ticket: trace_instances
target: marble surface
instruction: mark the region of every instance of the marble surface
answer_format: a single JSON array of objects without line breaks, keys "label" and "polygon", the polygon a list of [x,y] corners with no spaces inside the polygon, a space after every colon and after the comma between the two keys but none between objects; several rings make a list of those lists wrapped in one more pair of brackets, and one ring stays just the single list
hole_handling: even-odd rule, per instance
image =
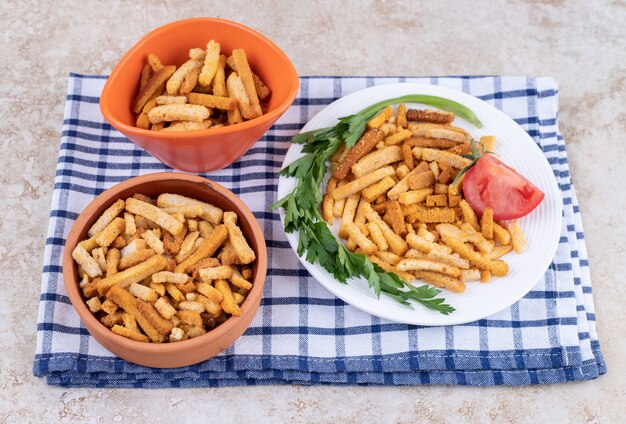
[{"label": "marble surface", "polygon": [[[3,277],[0,316],[4,328],[0,335],[0,422],[169,422],[177,417],[189,422],[210,416],[215,420],[255,420],[259,422],[519,422],[542,421],[589,423],[619,422],[623,417],[626,338],[624,301],[626,197],[618,185],[624,174],[626,111],[626,3],[622,1],[440,1],[436,2],[352,1],[339,2],[243,1],[92,1],[70,2],[53,1],[0,2],[0,55],[0,106],[0,273]],[[302,75],[425,75],[492,74],[554,76],[560,83],[560,125],[567,144],[572,176],[579,196],[589,254],[600,337],[609,372],[595,381],[562,385],[514,388],[420,387],[272,387],[154,391],[51,388],[31,374],[44,240],[59,142],[68,72],[108,74],[121,55],[149,30],[177,19],[202,16],[215,16],[235,20],[259,30],[282,47]]]}]

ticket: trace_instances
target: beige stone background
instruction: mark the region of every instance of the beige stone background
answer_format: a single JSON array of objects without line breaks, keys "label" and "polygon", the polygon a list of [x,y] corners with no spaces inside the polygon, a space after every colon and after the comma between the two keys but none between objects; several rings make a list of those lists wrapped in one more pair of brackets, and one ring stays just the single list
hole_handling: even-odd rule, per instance
[{"label": "beige stone background", "polygon": [[[370,1],[322,2],[263,1],[71,1],[8,1],[0,2],[0,182],[0,324],[0,422],[146,422],[248,420],[263,422],[556,422],[623,422],[626,337],[624,303],[626,201],[623,190],[626,114],[626,3],[622,1]],[[41,263],[59,141],[68,72],[107,74],[123,54],[147,31],[177,19],[213,15],[239,21],[265,34],[283,48],[301,75],[418,75],[487,74],[553,76],[560,82],[560,126],[567,143],[572,177],[579,196],[589,253],[600,339],[610,372],[595,381],[548,386],[512,388],[422,387],[261,387],[185,390],[110,390],[54,388],[32,375]]]}]

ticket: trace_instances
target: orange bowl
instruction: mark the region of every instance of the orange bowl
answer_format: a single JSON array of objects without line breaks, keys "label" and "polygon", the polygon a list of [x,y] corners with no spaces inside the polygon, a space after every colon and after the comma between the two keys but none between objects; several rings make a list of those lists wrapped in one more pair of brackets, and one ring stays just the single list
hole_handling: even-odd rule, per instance
[{"label": "orange bowl", "polygon": [[[94,199],[80,214],[69,233],[63,254],[63,273],[65,286],[71,302],[90,334],[103,346],[114,354],[128,361],[148,367],[167,368],[186,366],[200,362],[216,355],[228,347],[245,332],[256,314],[260,303],[267,270],[267,252],[264,237],[258,222],[244,203],[230,191],[216,183],[198,176],[174,173],[154,173],[129,179],[110,188]],[[87,231],[104,211],[118,199],[126,199],[136,193],[140,193],[155,197],[162,193],[176,193],[214,204],[224,210],[237,212],[238,224],[257,257],[253,265],[252,288],[241,306],[242,315],[238,317],[231,316],[223,323],[201,336],[179,342],[159,344],[137,342],[118,335],[105,326],[90,312],[80,289],[77,268],[72,257],[72,252],[78,243],[87,237]]]},{"label": "orange bowl", "polygon": [[[216,18],[196,18],[174,22],[152,31],[143,38],[120,60],[111,73],[103,89],[100,100],[100,109],[105,119],[117,130],[165,164],[177,169],[189,172],[204,172],[224,168],[239,159],[271,126],[288,109],[295,99],[299,86],[298,74],[288,57],[269,39],[257,32],[238,23]],[[244,48],[252,69],[272,91],[267,113],[255,119],[231,126],[179,133],[151,131],[135,127],[136,118],[131,110],[131,105],[138,91],[140,75],[148,55],[153,52],[166,64],[180,65],[188,59],[189,48],[205,47],[212,38],[218,41],[223,51],[229,53],[236,48]]]}]

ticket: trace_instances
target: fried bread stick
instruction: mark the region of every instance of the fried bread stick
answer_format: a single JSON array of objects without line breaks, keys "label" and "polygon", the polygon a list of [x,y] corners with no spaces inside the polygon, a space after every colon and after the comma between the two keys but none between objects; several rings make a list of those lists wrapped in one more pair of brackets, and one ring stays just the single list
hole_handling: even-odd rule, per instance
[{"label": "fried bread stick", "polygon": [[431,110],[427,109],[422,110],[416,109],[408,109],[406,112],[406,117],[407,121],[416,121],[433,123],[442,124],[447,124],[451,123],[454,119],[455,115],[449,112]]},{"label": "fried bread stick", "polygon": [[107,292],[106,297],[112,301],[129,314],[133,316],[141,328],[152,341],[157,342],[163,342],[165,337],[152,325],[146,317],[144,317],[137,307],[135,301],[135,297],[126,290],[118,286],[114,286]]},{"label": "fried bread stick", "polygon": [[339,180],[344,179],[350,171],[352,166],[360,159],[372,150],[380,141],[384,140],[385,134],[380,130],[375,128],[367,131],[350,151],[348,152],[332,175]]}]

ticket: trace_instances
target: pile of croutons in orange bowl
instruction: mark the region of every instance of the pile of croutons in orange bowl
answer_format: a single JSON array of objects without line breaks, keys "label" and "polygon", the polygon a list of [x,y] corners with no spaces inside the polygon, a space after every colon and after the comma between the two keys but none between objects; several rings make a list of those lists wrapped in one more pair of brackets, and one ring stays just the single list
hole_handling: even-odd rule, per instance
[{"label": "pile of croutons in orange bowl", "polygon": [[298,75],[289,58],[270,40],[261,34],[238,23],[216,18],[196,18],[175,22],[156,29],[145,36],[120,60],[111,73],[103,89],[100,101],[100,109],[106,121],[136,144],[167,165],[188,172],[204,172],[224,168],[239,159],[286,111],[294,101],[299,87]]}]

